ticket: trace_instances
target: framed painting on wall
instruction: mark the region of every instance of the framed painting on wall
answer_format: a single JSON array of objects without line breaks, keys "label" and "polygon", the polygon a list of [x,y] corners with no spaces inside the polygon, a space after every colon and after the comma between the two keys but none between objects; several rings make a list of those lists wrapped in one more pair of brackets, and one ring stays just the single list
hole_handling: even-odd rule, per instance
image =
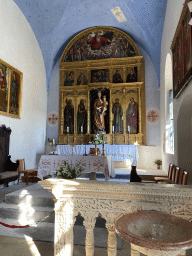
[{"label": "framed painting on wall", "polygon": [[187,3],[190,1],[186,0],[184,5],[178,25],[175,33],[171,47],[173,58],[173,94],[174,98],[179,96],[183,90],[188,84],[192,77],[192,45],[191,41],[192,27],[189,23],[191,16]]},{"label": "framed painting on wall", "polygon": [[0,58],[0,114],[7,115],[12,117],[21,118],[21,101],[22,85],[23,73],[13,67],[2,60]]}]

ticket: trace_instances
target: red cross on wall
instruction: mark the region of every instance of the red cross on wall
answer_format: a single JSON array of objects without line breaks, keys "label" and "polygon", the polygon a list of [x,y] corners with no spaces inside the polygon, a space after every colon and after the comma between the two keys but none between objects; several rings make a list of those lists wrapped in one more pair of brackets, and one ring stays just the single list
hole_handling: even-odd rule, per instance
[{"label": "red cross on wall", "polygon": [[157,112],[157,111],[152,110],[148,112],[147,116],[147,120],[151,122],[154,122],[158,120],[159,116]]},{"label": "red cross on wall", "polygon": [[58,116],[57,115],[53,113],[54,114],[49,115],[48,119],[49,123],[53,124],[57,123],[58,119]]}]

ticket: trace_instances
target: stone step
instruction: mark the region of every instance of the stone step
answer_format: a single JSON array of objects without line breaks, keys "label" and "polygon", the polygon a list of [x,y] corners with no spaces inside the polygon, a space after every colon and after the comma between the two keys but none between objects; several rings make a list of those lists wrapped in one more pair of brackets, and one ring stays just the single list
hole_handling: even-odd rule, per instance
[{"label": "stone step", "polygon": [[[23,228],[9,228],[2,225],[0,225],[0,236],[13,237],[20,238],[28,240],[29,239],[44,241],[47,241],[54,242],[54,223],[43,222],[39,222],[41,223],[30,225],[29,223],[29,227]],[[4,219],[0,218],[0,222],[11,225],[22,226],[22,225],[20,222],[20,221],[13,219]]]},{"label": "stone step", "polygon": [[8,204],[16,204],[14,205],[22,204],[26,206],[27,207],[31,207],[35,206],[40,207],[54,207],[54,203],[52,195],[48,190],[43,189],[41,185],[40,184],[37,184],[30,186],[5,195],[5,203]]},{"label": "stone step", "polygon": [[[0,218],[3,219],[11,219],[15,221],[17,221],[22,225],[32,224],[41,221],[43,224],[43,222],[54,223],[55,221],[55,215],[54,208],[48,207],[37,207],[35,206],[26,208],[25,206],[12,204],[0,203]],[[106,222],[102,217],[98,216],[96,219],[95,227],[104,228],[105,228],[105,222]],[[83,226],[83,222],[84,218],[80,215],[79,214],[76,218],[75,225],[82,226]]]},{"label": "stone step", "polygon": [[[55,219],[54,206],[54,202],[52,198],[52,194],[46,190],[43,189],[39,184],[35,184],[5,195],[5,202],[0,204],[0,222],[10,225],[14,225],[21,226],[30,225],[26,228],[10,228],[0,225],[0,236],[6,236],[45,241],[54,242],[54,223]],[[94,230],[95,240],[95,246],[102,247],[107,247],[108,232],[105,227],[105,220],[98,216]],[[85,245],[85,228],[83,225],[83,218],[78,214],[74,227],[74,244],[81,245]],[[122,240],[118,237],[117,243],[119,249],[121,248]]]},{"label": "stone step", "polygon": [[35,223],[41,221],[45,221],[49,223],[54,223],[55,216],[53,207],[42,207],[32,206],[28,206],[21,204],[17,205],[13,204],[0,203],[0,218],[3,219],[10,219],[18,221],[20,224],[21,225],[26,225]]},{"label": "stone step", "polygon": [[[54,223],[42,222],[41,222],[36,225],[32,225],[26,228],[13,228],[13,229],[0,225],[0,236],[14,237],[21,238],[26,240],[30,239],[43,241],[47,241],[54,242]],[[106,228],[99,228],[95,227],[94,230],[94,246],[97,247],[102,247],[107,248],[108,234],[108,232]],[[75,225],[73,229],[74,235],[74,244],[77,245],[85,245],[85,243],[86,231],[84,226],[81,226]],[[3,222],[10,225],[21,225],[19,221],[11,219],[4,219],[0,218],[0,222]],[[117,234],[117,249],[121,249],[122,245],[122,240]]]}]

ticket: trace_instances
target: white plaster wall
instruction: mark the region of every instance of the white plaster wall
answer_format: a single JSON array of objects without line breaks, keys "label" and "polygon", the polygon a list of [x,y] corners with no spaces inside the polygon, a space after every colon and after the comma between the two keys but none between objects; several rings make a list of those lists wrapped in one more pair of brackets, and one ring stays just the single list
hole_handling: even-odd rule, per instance
[{"label": "white plaster wall", "polygon": [[[166,122],[165,94],[166,90],[165,85],[165,66],[167,54],[170,53],[172,57],[172,54],[170,48],[182,10],[185,0],[168,0],[163,34],[161,49],[161,81],[160,85],[161,89],[161,140],[161,146],[163,161],[163,169],[167,171],[169,163],[171,162],[178,165],[178,140],[177,135],[178,137],[177,125],[180,108],[187,95],[192,95],[192,82],[190,82],[186,88],[181,94],[179,98],[175,98],[173,102],[174,125],[174,131],[175,149],[174,154],[166,154],[163,147],[164,143],[165,122]],[[190,152],[186,156],[186,160],[191,157]],[[191,138],[188,139],[190,144]],[[192,177],[192,171],[190,175]]]},{"label": "white plaster wall", "polygon": [[[158,80],[155,69],[150,57],[142,48],[138,47],[140,52],[140,55],[144,57],[145,63],[145,92],[146,110],[146,114],[151,109],[156,109],[160,111],[160,94]],[[160,147],[161,142],[160,135],[160,122],[154,123],[148,123],[146,118],[146,139],[147,143],[146,144],[147,146]]]},{"label": "white plaster wall", "polygon": [[[59,61],[55,66],[52,73],[50,81],[48,96],[48,101],[47,112],[48,114],[53,111],[59,114],[59,86],[60,72],[60,68],[59,64],[60,60]],[[47,139],[49,138],[51,139],[55,138],[56,140],[56,145],[58,142],[58,134],[59,128],[58,124],[55,126],[50,126],[47,122]],[[46,139],[46,144],[47,152],[50,152],[50,150],[54,150],[50,147],[49,148],[48,139],[47,141]]]},{"label": "white plaster wall", "polygon": [[26,168],[35,168],[37,164],[36,161],[36,156],[40,153],[44,152],[46,132],[47,97],[46,90],[46,77],[43,59],[39,46],[32,30],[26,19],[16,4],[11,0],[0,0],[0,18],[1,22],[0,31],[1,36],[0,51],[0,58],[14,67],[23,72],[22,106],[22,110],[21,119],[18,119],[0,115],[0,125],[4,124],[12,129],[10,140],[10,153],[13,160],[25,158],[26,164]]},{"label": "white plaster wall", "polygon": [[138,153],[139,155],[137,167],[139,169],[156,169],[157,167],[155,163],[154,165],[154,161],[157,159],[162,159],[161,154],[161,147],[145,146],[139,145],[138,148]]}]

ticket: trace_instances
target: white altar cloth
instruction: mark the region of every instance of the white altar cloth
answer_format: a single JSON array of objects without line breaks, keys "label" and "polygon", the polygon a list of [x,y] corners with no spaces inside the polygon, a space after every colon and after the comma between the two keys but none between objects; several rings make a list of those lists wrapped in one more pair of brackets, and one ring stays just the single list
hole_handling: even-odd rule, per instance
[{"label": "white altar cloth", "polygon": [[88,172],[100,172],[104,173],[105,179],[109,180],[110,176],[115,177],[115,173],[114,168],[113,161],[111,156],[69,156],[49,155],[42,155],[38,166],[38,174],[37,176],[42,180],[44,176],[51,175],[55,172],[60,164],[65,161],[69,163],[70,165],[74,166],[80,163],[83,168],[83,173]]},{"label": "white altar cloth", "polygon": [[[105,146],[104,147],[106,156],[112,156],[113,161],[124,161],[128,159],[132,162],[135,160],[138,162],[138,152],[137,145],[117,145],[105,144]],[[95,148],[95,145],[91,144],[87,144],[89,145],[74,145],[73,149],[71,145],[57,145],[56,152],[57,150],[58,155],[67,155],[72,156],[72,150],[74,155],[78,155],[89,154],[90,150],[90,148]],[[101,153],[102,151],[102,145],[100,144],[96,146],[100,149]]]}]

